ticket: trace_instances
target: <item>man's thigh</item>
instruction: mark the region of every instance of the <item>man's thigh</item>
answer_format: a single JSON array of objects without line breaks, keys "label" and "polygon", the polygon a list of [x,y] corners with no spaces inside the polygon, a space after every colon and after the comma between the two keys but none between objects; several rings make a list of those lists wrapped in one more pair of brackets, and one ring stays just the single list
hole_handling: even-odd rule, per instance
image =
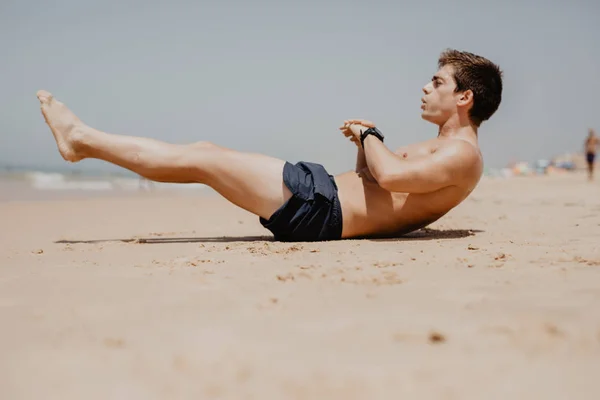
[{"label": "man's thigh", "polygon": [[246,153],[211,145],[201,150],[205,154],[199,157],[198,162],[203,177],[202,181],[231,202],[242,208],[263,218],[267,219],[289,199],[292,194],[283,182],[283,169],[286,161],[272,157],[255,153]]}]

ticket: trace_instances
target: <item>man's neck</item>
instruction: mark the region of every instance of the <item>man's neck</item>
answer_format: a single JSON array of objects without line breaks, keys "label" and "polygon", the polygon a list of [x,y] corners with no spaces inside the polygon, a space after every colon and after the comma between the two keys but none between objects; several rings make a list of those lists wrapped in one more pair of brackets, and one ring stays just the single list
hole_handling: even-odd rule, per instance
[{"label": "man's neck", "polygon": [[439,130],[438,135],[439,138],[456,138],[460,137],[465,138],[471,138],[476,140],[478,136],[478,128],[466,117],[462,118],[456,115],[449,119],[442,125],[439,126]]}]

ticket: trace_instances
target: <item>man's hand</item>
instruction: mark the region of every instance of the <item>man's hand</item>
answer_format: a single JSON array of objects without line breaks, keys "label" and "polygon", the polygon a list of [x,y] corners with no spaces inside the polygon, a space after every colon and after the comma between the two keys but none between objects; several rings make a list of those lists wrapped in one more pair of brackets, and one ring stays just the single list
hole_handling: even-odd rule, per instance
[{"label": "man's hand", "polygon": [[345,136],[349,138],[357,147],[361,148],[360,141],[360,136],[363,131],[376,125],[372,122],[367,120],[355,119],[345,120],[343,125],[339,128]]}]

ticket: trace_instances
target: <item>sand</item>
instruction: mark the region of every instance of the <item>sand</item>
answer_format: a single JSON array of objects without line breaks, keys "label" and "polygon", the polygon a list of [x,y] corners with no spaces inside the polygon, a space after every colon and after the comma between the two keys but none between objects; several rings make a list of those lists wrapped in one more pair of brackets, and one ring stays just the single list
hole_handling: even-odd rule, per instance
[{"label": "sand", "polygon": [[277,243],[252,215],[211,194],[178,196],[165,194],[130,197],[0,203],[0,399],[400,399],[599,399],[600,391],[600,183],[588,184],[582,174],[548,177],[485,179],[468,200],[425,230],[394,240],[352,240],[316,243]]}]

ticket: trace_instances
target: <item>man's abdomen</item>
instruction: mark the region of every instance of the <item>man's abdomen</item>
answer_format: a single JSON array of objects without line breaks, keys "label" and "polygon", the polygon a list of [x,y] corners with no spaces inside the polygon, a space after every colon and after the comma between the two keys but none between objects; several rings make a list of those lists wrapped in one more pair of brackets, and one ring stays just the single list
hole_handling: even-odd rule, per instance
[{"label": "man's abdomen", "polygon": [[335,177],[342,211],[343,224],[342,238],[348,238],[360,236],[368,236],[398,234],[406,233],[424,227],[438,219],[460,202],[457,197],[458,193],[452,193],[444,189],[435,193],[421,194],[391,193],[353,171]]}]

